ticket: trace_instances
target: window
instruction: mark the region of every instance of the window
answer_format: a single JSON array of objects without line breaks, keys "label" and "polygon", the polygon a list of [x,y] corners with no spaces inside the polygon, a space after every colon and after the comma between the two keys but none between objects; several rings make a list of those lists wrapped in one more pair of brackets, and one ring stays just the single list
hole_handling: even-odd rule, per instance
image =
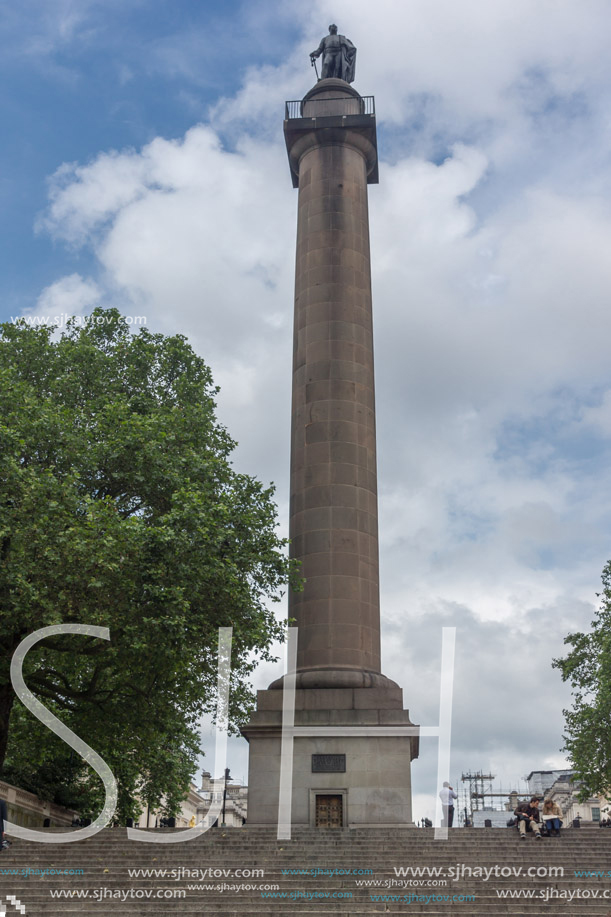
[{"label": "window", "polygon": [[601,821],[600,820],[600,807],[594,807],[594,805],[591,809],[592,817],[592,821],[597,822]]}]

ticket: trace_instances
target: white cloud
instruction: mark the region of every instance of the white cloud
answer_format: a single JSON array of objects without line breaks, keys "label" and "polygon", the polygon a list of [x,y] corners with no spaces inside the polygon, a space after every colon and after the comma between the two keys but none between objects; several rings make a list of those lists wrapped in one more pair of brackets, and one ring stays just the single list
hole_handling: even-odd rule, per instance
[{"label": "white cloud", "polygon": [[[32,315],[48,316],[51,323],[54,316],[80,316],[91,311],[94,307],[98,305],[102,296],[102,289],[91,279],[85,280],[78,274],[71,274],[60,279],[44,289],[38,298],[36,309],[32,311]],[[65,318],[57,323],[64,324]]]},{"label": "white cloud", "polygon": [[582,418],[582,422],[585,427],[591,427],[602,435],[607,438],[611,438],[611,389],[604,393],[601,403],[595,406],[584,408]]}]

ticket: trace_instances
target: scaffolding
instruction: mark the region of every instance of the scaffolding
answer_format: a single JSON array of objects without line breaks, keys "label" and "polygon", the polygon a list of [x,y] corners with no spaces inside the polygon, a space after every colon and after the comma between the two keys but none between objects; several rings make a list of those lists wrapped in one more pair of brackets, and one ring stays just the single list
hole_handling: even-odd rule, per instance
[{"label": "scaffolding", "polygon": [[[486,796],[492,795],[492,782],[495,778],[495,775],[489,774],[485,774],[481,771],[462,774],[461,779],[462,783],[469,782],[468,796],[470,812],[472,813],[480,809],[480,800],[484,800]],[[482,802],[481,808],[486,808]]]},{"label": "scaffolding", "polygon": [[518,789],[493,789],[492,783],[496,775],[486,774],[481,771],[462,773],[461,780],[463,784],[468,783],[468,789],[465,787],[462,793],[461,806],[461,815],[463,820],[468,817],[472,820],[474,812],[479,811],[497,809],[493,805],[485,803],[489,799],[500,798],[509,803],[511,811],[517,803],[519,798],[525,792]]}]

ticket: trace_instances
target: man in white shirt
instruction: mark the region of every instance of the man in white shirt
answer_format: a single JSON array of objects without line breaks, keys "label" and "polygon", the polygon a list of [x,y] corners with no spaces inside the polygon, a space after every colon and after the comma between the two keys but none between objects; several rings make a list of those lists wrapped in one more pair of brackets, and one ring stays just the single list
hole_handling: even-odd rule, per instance
[{"label": "man in white shirt", "polygon": [[453,824],[454,810],[454,800],[458,797],[448,782],[444,782],[443,786],[439,794],[442,803],[443,815],[442,827],[446,827],[451,828]]}]

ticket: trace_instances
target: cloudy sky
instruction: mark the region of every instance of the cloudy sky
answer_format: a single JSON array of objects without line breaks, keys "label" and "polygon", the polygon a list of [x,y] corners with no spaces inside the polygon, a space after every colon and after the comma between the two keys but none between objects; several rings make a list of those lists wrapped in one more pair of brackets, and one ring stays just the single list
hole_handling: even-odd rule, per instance
[{"label": "cloudy sky", "polygon": [[[603,565],[611,554],[611,227],[610,8],[607,2],[559,0],[377,0],[206,2],[188,0],[24,0],[2,7],[0,193],[2,213],[0,318],[85,314],[98,304],[116,306],[162,333],[184,332],[209,363],[220,387],[219,416],[239,443],[235,465],[277,485],[279,517],[286,533],[294,245],[297,193],[292,189],[282,134],[283,102],[301,97],[314,82],[308,56],[333,20],[358,48],[356,89],[376,96],[381,184],[370,187],[376,358],[384,673],[400,682],[413,719],[429,726],[437,722],[441,627],[458,628],[451,771],[488,770],[506,787],[533,770],[562,766],[562,711],[570,696],[549,661],[562,652],[564,635],[590,625]],[[435,741],[427,739],[413,768],[417,816],[432,814],[436,766]],[[231,772],[246,777],[246,742],[231,740]],[[258,687],[265,687],[282,669],[269,666],[259,672]]]}]

